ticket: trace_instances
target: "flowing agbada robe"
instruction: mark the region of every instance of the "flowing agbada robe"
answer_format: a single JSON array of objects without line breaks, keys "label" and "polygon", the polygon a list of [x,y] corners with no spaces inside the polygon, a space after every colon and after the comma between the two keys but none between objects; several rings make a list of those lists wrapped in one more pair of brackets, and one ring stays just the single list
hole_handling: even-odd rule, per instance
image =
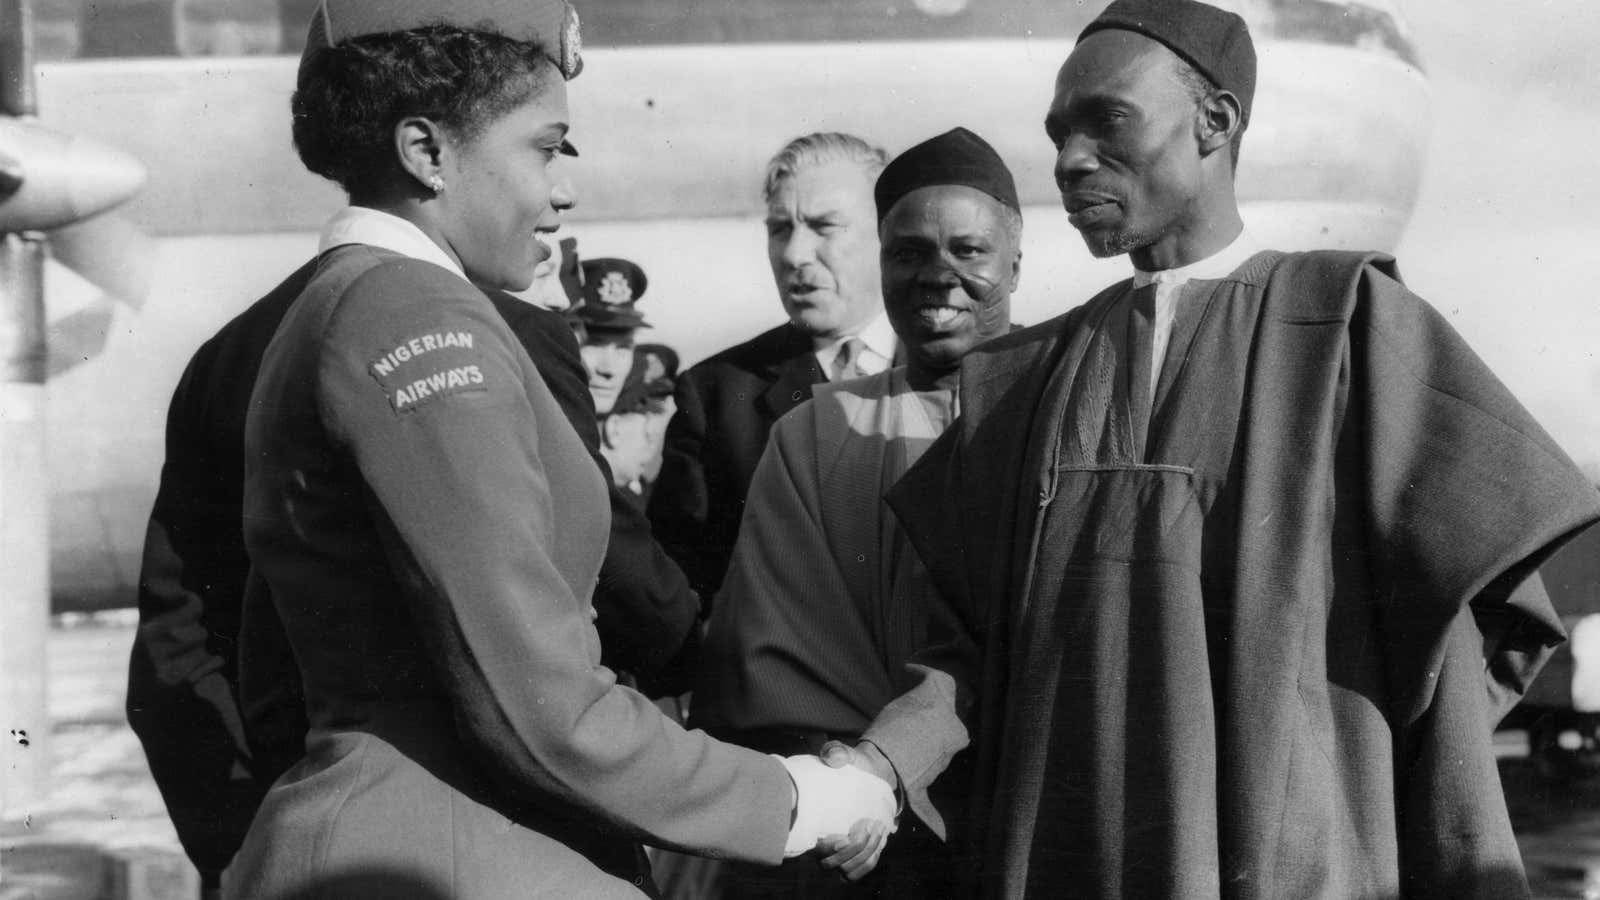
[{"label": "flowing agbada robe", "polygon": [[[1534,568],[1564,539],[1600,517],[1600,496],[1439,315],[1400,284],[1390,259],[1379,255],[1260,253],[1224,279],[1186,286],[1143,441],[1129,416],[1129,282],[1114,286],[1064,317],[984,346],[964,361],[960,420],[891,491],[890,502],[965,627],[923,657],[930,677],[891,706],[868,732],[913,784],[934,776],[963,735],[952,714],[963,712],[976,744],[971,783],[973,897],[1509,898],[1528,894],[1491,751],[1491,728],[1562,635]],[[930,721],[947,735],[930,741]]]},{"label": "flowing agbada robe", "polygon": [[[857,736],[883,706],[915,683],[904,663],[923,642],[931,586],[927,573],[880,498],[946,428],[953,417],[953,390],[912,390],[902,367],[868,377],[816,387],[813,398],[779,419],[754,474],[730,568],[707,628],[690,724],[733,742],[773,733]],[[920,793],[910,801],[924,821],[939,821]]]}]

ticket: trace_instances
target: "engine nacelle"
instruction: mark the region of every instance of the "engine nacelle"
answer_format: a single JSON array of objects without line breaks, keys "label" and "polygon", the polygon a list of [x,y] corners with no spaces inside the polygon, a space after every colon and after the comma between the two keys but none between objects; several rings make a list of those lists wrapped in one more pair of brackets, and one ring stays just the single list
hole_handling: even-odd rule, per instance
[{"label": "engine nacelle", "polygon": [[139,190],[146,177],[145,167],[129,154],[85,138],[61,134],[24,120],[0,117],[0,233],[50,230],[87,218],[125,202]]}]

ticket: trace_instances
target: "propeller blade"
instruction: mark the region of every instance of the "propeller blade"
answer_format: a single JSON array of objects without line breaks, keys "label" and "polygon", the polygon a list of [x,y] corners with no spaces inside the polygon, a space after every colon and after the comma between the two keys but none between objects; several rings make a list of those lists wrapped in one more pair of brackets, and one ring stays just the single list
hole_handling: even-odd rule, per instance
[{"label": "propeller blade", "polygon": [[145,182],[145,166],[128,154],[85,138],[64,135],[19,119],[0,116],[0,156],[15,160],[16,166],[9,173],[11,181],[21,180],[13,193],[0,201],[0,233],[49,230],[106,210],[131,198]]},{"label": "propeller blade", "polygon": [[13,158],[0,152],[0,202],[16,193],[21,187],[23,180],[23,175],[20,163]]},{"label": "propeller blade", "polygon": [[134,311],[141,308],[149,293],[157,255],[155,242],[128,219],[117,213],[106,213],[49,232],[50,251],[54,258]]},{"label": "propeller blade", "polygon": [[87,306],[49,324],[47,379],[52,380],[97,357],[104,351],[115,319],[115,305],[108,295],[102,295]]}]

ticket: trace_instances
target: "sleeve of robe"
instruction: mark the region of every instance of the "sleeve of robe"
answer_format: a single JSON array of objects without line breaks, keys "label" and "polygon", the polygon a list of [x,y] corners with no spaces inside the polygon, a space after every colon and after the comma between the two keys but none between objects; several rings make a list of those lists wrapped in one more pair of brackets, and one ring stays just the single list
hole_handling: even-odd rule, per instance
[{"label": "sleeve of robe", "polygon": [[[798,407],[774,425],[771,438],[755,470],[728,573],[715,602],[701,650],[701,674],[694,693],[693,722],[715,733],[776,726],[858,731],[876,710],[860,708],[855,698],[883,695],[884,672],[861,604],[852,595],[852,580],[829,539],[816,463],[815,400]],[[876,547],[863,549],[861,566],[877,567]]]},{"label": "sleeve of robe", "polygon": [[[790,779],[775,759],[683,730],[599,663],[599,645],[586,596],[579,596],[552,554],[557,532],[550,479],[591,465],[586,458],[543,459],[539,429],[568,427],[542,383],[526,383],[513,337],[482,296],[435,266],[401,261],[377,266],[352,283],[322,337],[318,383],[322,419],[331,436],[349,451],[366,484],[368,501],[404,597],[457,712],[458,729],[482,762],[509,789],[557,800],[659,846],[768,864],[780,862],[789,826]],[[366,363],[373,347],[398,346],[410,334],[473,333],[474,390],[440,395],[398,412]]]},{"label": "sleeve of robe", "polygon": [[1487,736],[1508,705],[1514,702],[1563,632],[1535,570],[1562,542],[1600,517],[1600,496],[1553,441],[1438,313],[1371,263],[1357,271],[1350,334],[1351,387],[1346,428],[1360,428],[1365,449],[1367,554],[1389,673],[1391,723],[1395,730],[1400,847],[1407,897],[1514,897],[1526,891]]},{"label": "sleeve of robe", "polygon": [[[914,655],[907,667],[917,680],[915,685],[883,708],[862,736],[876,745],[896,769],[909,806],[942,838],[949,838],[945,814],[929,796],[930,788],[968,744],[981,665],[981,629],[965,590],[967,578],[962,559],[963,538],[957,531],[961,519],[952,509],[949,514],[924,517],[919,528],[906,530],[938,589],[929,596],[928,646]],[[960,496],[959,444],[952,426],[891,489],[888,499],[903,522],[914,507],[897,502],[897,498],[916,498],[925,510],[931,497],[952,503]]]},{"label": "sleeve of robe", "polygon": [[1366,440],[1368,542],[1375,585],[1387,609],[1386,627],[1402,693],[1394,710],[1403,723],[1424,715],[1439,669],[1438,660],[1400,649],[1442,632],[1465,609],[1485,636],[1483,683],[1488,698],[1482,727],[1491,728],[1520,695],[1564,633],[1537,574],[1537,567],[1564,542],[1600,516],[1600,495],[1564,453],[1440,315],[1383,271],[1369,265],[1364,271],[1351,332],[1354,385],[1350,409]]},{"label": "sleeve of robe", "polygon": [[[917,679],[916,684],[883,708],[861,737],[877,746],[894,768],[907,805],[939,838],[949,840],[948,807],[931,796],[936,781],[946,772],[955,756],[969,745],[968,717],[980,654],[967,628],[935,609],[929,628],[931,646],[907,662],[907,668]],[[947,794],[955,804],[962,802],[963,788],[956,784]]]}]

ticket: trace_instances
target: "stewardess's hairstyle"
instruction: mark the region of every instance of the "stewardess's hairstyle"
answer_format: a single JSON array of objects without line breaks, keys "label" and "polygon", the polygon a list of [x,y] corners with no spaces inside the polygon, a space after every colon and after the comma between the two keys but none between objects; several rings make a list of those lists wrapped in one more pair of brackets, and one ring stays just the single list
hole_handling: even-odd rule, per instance
[{"label": "stewardess's hairstyle", "polygon": [[470,143],[498,118],[543,91],[559,75],[536,46],[488,32],[438,25],[356,38],[315,52],[302,63],[292,102],[293,142],[306,168],[341,185],[354,199],[369,195],[397,170],[393,129],[400,120],[414,116],[430,118],[458,140]]}]

